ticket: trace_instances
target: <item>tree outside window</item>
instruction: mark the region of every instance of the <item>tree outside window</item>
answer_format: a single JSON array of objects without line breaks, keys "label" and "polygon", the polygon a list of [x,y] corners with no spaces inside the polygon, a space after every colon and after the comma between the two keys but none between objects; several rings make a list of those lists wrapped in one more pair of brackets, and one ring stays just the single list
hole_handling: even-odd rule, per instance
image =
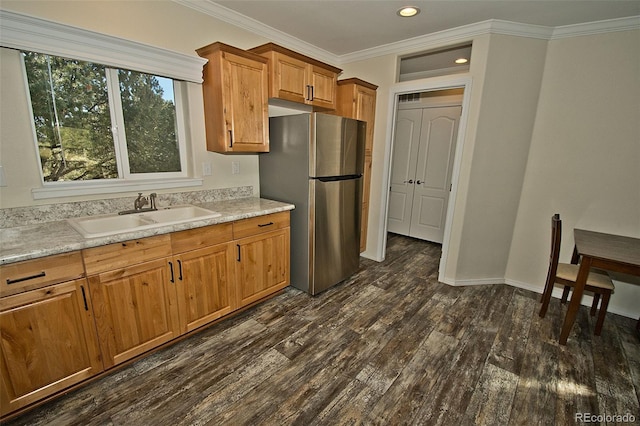
[{"label": "tree outside window", "polygon": [[140,72],[114,69],[98,64],[31,52],[23,52],[39,154],[44,182],[80,181],[140,177],[149,174],[182,172],[183,168],[177,134],[176,108],[173,90],[173,80]]}]

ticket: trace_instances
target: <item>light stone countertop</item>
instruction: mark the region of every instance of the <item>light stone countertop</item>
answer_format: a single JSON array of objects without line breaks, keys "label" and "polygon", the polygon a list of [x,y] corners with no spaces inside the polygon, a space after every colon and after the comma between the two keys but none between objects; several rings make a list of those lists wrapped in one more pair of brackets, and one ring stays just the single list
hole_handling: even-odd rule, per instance
[{"label": "light stone countertop", "polygon": [[66,220],[62,220],[0,229],[0,265],[7,264],[57,254],[129,240],[141,238],[243,219],[295,209],[294,205],[286,203],[254,197],[215,201],[192,204],[220,213],[219,217],[118,234],[104,237],[99,237],[86,239],[70,226]]}]

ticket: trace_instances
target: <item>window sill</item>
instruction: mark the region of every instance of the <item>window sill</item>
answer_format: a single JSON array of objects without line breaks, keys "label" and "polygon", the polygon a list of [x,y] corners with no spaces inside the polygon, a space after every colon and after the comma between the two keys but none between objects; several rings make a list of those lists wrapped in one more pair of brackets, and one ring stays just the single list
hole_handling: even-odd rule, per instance
[{"label": "window sill", "polygon": [[147,180],[119,182],[85,182],[81,183],[73,182],[66,182],[46,185],[41,188],[37,188],[31,189],[33,200],[58,198],[76,196],[132,192],[154,191],[160,189],[180,188],[187,187],[202,186],[203,182],[203,178],[179,178],[177,179]]}]

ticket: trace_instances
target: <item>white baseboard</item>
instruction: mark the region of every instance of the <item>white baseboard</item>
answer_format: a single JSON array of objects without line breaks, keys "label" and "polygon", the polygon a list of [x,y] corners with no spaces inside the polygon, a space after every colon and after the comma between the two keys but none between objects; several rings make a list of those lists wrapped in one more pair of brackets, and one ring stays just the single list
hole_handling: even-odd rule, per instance
[{"label": "white baseboard", "polygon": [[[528,283],[507,279],[502,281],[508,285],[542,294],[545,286],[535,285]],[[619,315],[630,318],[636,319],[640,316],[640,312],[634,312],[626,309],[622,309],[614,305],[609,304],[607,311]],[[594,298],[591,295],[585,294],[581,301],[581,305],[591,307]],[[555,287],[551,296],[559,299],[562,297],[562,289],[558,287]]]}]

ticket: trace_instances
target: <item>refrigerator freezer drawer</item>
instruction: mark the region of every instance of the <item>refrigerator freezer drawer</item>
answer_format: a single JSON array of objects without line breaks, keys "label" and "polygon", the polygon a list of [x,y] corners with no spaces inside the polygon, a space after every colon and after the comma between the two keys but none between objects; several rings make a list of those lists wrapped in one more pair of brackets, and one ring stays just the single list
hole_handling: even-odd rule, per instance
[{"label": "refrigerator freezer drawer", "polygon": [[310,245],[311,256],[310,267],[310,294],[316,294],[342,281],[359,270],[359,251],[362,190],[362,177],[352,179],[331,181],[324,182],[317,179],[310,179],[310,223],[314,226],[310,227],[311,238]]}]

